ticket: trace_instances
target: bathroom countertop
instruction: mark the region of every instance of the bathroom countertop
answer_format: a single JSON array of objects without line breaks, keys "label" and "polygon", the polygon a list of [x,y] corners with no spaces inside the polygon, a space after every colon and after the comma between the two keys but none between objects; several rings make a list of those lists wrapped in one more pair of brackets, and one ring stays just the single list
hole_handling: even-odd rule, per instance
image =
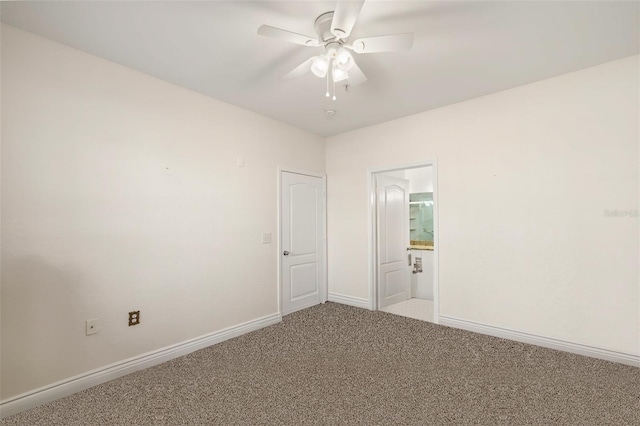
[{"label": "bathroom countertop", "polygon": [[434,247],[433,246],[421,245],[410,245],[410,248],[413,250],[422,250],[433,251],[434,249]]}]

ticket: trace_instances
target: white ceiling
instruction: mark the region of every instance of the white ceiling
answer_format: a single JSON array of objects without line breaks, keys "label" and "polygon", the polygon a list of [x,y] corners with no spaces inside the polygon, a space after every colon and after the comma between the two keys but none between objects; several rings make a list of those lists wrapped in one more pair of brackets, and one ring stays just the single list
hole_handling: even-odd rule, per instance
[{"label": "white ceiling", "polygon": [[[292,44],[256,35],[257,28],[264,24],[314,36],[313,22],[319,14],[335,9],[335,1],[257,1],[67,2],[47,1],[2,2],[0,12],[4,22],[190,89],[279,120],[322,136],[327,136],[435,108],[639,53],[640,2],[574,1],[563,2],[551,1],[368,1],[364,5],[350,39],[406,32],[416,34],[411,52],[383,53],[355,56],[369,81],[346,92],[340,86],[336,102],[324,97],[326,81],[310,74],[288,81],[281,77],[321,49]],[[337,110],[335,116],[327,117],[323,111],[329,108]]]}]

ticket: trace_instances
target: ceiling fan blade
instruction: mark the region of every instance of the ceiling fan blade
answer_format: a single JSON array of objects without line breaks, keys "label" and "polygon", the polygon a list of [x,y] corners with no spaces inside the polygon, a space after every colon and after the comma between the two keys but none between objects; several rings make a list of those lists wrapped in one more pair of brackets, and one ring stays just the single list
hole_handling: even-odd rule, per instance
[{"label": "ceiling fan blade", "polygon": [[297,44],[316,47],[320,45],[319,41],[311,37],[307,36],[285,30],[267,25],[263,25],[258,28],[257,34],[264,36],[274,38],[286,41]]},{"label": "ceiling fan blade", "polygon": [[331,33],[335,36],[341,39],[345,39],[349,36],[358,17],[361,9],[364,3],[364,0],[338,0],[331,25]]},{"label": "ceiling fan blade", "polygon": [[352,67],[348,72],[348,78],[350,85],[355,86],[359,85],[367,81],[367,78],[362,71],[354,61],[354,63]]},{"label": "ceiling fan blade", "polygon": [[284,76],[285,79],[289,79],[299,77],[305,74],[310,71],[312,59],[311,57],[310,59],[308,59],[298,66]]},{"label": "ceiling fan blade", "polygon": [[402,34],[398,34],[363,38],[355,40],[351,45],[353,49],[356,53],[371,53],[395,51],[405,51],[410,50],[413,44],[413,33],[404,33]]}]

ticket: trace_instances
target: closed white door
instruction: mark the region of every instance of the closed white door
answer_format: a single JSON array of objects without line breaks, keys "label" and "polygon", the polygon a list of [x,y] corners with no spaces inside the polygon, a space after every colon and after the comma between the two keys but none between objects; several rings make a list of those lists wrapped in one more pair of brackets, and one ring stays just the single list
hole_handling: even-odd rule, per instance
[{"label": "closed white door", "polygon": [[411,273],[409,245],[410,234],[409,203],[409,180],[383,175],[376,175],[376,186],[378,254],[378,309],[409,299],[411,295],[410,282]]},{"label": "closed white door", "polygon": [[326,301],[325,244],[325,231],[324,178],[288,172],[281,172],[281,266],[282,312],[285,315]]}]

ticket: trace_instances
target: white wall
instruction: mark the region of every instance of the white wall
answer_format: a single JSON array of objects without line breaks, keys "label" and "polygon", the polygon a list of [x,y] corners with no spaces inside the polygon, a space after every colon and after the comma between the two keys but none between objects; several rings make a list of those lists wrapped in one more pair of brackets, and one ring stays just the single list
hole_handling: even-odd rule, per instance
[{"label": "white wall", "polygon": [[329,286],[330,292],[368,300],[367,170],[438,159],[440,313],[447,316],[631,354],[640,354],[639,241],[639,217],[606,217],[605,209],[639,209],[639,76],[638,55],[610,63],[442,108],[328,138],[326,147],[328,184]]},{"label": "white wall", "polygon": [[[2,399],[133,356],[277,312],[277,166],[324,172],[324,140],[308,133],[7,26],[2,26],[2,378]],[[99,318],[100,334],[85,337],[85,319]],[[140,309],[141,325],[127,326],[127,312]],[[272,232],[274,244],[261,245],[261,232]],[[236,167],[238,155],[245,157],[245,168]]]}]

